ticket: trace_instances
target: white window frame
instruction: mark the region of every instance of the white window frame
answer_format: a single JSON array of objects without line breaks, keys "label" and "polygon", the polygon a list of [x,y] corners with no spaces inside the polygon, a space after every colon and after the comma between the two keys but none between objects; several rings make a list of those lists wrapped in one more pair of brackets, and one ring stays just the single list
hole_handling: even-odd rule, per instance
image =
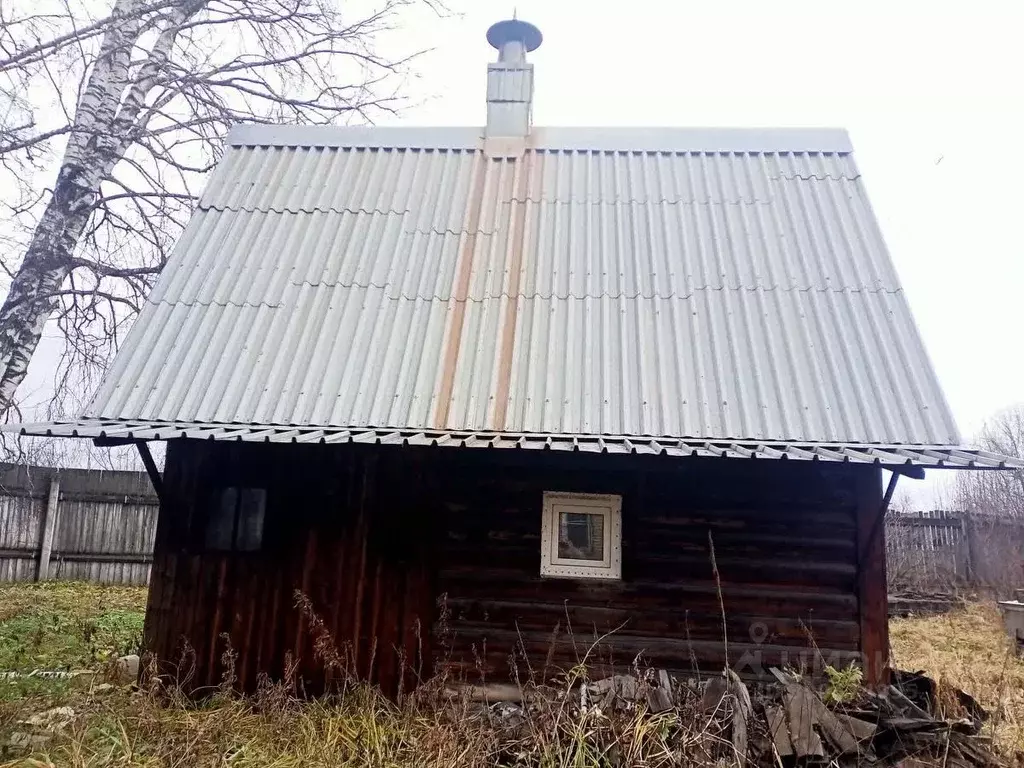
[{"label": "white window frame", "polygon": [[[621,580],[621,507],[622,497],[618,495],[556,492],[544,492],[541,545],[541,576],[567,578]],[[604,515],[604,561],[562,558],[558,557],[558,536],[560,511],[563,506],[586,507],[587,513]]]}]

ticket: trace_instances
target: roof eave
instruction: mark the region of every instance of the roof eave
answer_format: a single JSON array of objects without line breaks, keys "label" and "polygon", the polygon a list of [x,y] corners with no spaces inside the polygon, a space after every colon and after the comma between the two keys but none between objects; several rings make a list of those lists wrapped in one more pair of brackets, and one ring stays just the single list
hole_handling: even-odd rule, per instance
[{"label": "roof eave", "polygon": [[121,445],[135,442],[184,439],[292,444],[339,444],[360,443],[477,448],[533,449],[625,455],[784,460],[877,466],[908,475],[911,469],[1024,470],[1024,460],[959,445],[880,444],[833,441],[822,442],[629,435],[581,435],[546,433],[522,433],[464,430],[443,430],[268,424],[237,424],[166,422],[134,420],[84,419],[76,421],[5,425],[0,430],[28,436],[94,439],[99,445]]}]

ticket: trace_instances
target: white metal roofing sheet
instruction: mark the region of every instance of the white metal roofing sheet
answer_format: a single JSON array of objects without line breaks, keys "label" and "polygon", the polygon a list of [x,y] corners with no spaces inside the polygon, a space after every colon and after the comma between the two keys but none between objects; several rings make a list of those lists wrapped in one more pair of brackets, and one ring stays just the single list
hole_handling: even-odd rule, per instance
[{"label": "white metal roofing sheet", "polygon": [[[104,418],[366,427],[952,445],[960,441],[841,132],[813,135],[803,132],[670,132],[649,131],[542,129],[519,159],[493,158],[457,139],[475,130],[245,129],[237,132],[152,295],[86,413]],[[564,148],[633,140],[633,150],[535,149],[543,135],[560,137]],[[792,151],[801,142],[835,151]],[[709,151],[745,142],[748,150]]]}]

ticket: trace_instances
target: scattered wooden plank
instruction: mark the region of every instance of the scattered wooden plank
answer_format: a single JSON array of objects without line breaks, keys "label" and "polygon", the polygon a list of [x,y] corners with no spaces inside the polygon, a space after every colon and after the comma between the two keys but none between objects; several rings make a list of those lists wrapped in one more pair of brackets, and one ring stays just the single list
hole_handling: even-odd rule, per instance
[{"label": "scattered wooden plank", "polygon": [[778,706],[766,707],[765,712],[769,731],[778,756],[782,758],[792,756],[794,751],[784,710]]},{"label": "scattered wooden plank", "polygon": [[[896,673],[894,677],[908,686],[904,692],[892,684],[879,691],[865,691],[858,699],[858,705],[837,712],[829,708],[813,685],[783,670],[771,669],[779,684],[762,703],[768,739],[751,738],[751,725],[754,712],[749,690],[734,672],[729,670],[687,690],[700,696],[699,704],[717,719],[719,727],[726,725],[735,763],[741,768],[771,763],[781,768],[785,765],[826,762],[833,766],[892,765],[902,768],[917,768],[940,756],[944,768],[995,768],[990,742],[979,735],[976,719],[949,720],[933,715],[934,683],[918,673]],[[614,707],[616,701],[646,701],[652,712],[673,707],[677,688],[666,670],[649,670],[641,680],[624,674],[589,684],[595,703],[605,696],[607,707]]]},{"label": "scattered wooden plank", "polygon": [[853,716],[841,713],[834,713],[835,717],[839,719],[850,732],[859,742],[869,744],[874,738],[878,730],[876,725],[872,723]]},{"label": "scattered wooden plank", "polygon": [[773,677],[784,685],[799,683],[799,679],[795,676],[776,667],[771,667],[769,670]]},{"label": "scattered wooden plank", "polygon": [[814,728],[815,722],[815,707],[813,702],[814,696],[811,692],[802,686],[792,683],[786,690],[785,703],[790,735],[795,755],[799,758],[812,757],[823,757],[825,753],[821,740]]},{"label": "scattered wooden plank", "polygon": [[889,686],[882,695],[889,700],[900,714],[909,719],[931,722],[934,722],[934,718],[927,712],[919,707],[912,701],[901,691],[893,686]]},{"label": "scattered wooden plank", "polygon": [[719,708],[723,699],[728,694],[728,685],[726,681],[723,677],[713,677],[708,680],[702,696],[702,706],[705,712],[711,712]]},{"label": "scattered wooden plank", "polygon": [[768,739],[763,743],[761,756],[780,766],[796,761],[798,765],[823,759],[833,765],[895,765],[904,768],[917,768],[919,758],[931,766],[937,755],[944,768],[993,768],[996,764],[989,742],[977,734],[976,721],[971,719],[953,721],[939,718],[931,712],[931,698],[924,697],[922,687],[908,690],[909,696],[892,685],[861,697],[859,706],[838,712],[828,708],[815,689],[785,672],[773,670],[774,677],[781,682],[781,703],[765,702],[764,715],[768,728]]},{"label": "scattered wooden plank", "polygon": [[653,713],[658,713],[666,711],[670,709],[675,705],[670,690],[663,687],[652,687],[647,687],[646,696],[649,711]]},{"label": "scattered wooden plank", "polygon": [[741,768],[746,765],[746,748],[748,748],[748,736],[746,736],[746,726],[754,713],[754,706],[751,700],[751,693],[735,673],[731,670],[726,670],[726,674],[729,693],[733,700],[732,705],[732,747],[736,754],[736,761]]},{"label": "scattered wooden plank", "polygon": [[859,740],[836,715],[832,713],[816,695],[812,694],[808,697],[812,700],[813,716],[823,733],[835,750],[844,755],[858,754],[866,751]]},{"label": "scattered wooden plank", "polygon": [[727,670],[728,690],[734,700],[731,720],[732,734],[732,742],[739,767],[743,768],[747,762],[748,746],[748,730],[747,725],[753,710],[751,699],[747,687],[732,670]]},{"label": "scattered wooden plank", "polygon": [[656,677],[656,686],[652,685],[647,688],[647,700],[650,711],[654,713],[660,713],[672,708],[675,704],[675,700],[672,686],[672,682],[667,671],[663,669],[657,672]]}]

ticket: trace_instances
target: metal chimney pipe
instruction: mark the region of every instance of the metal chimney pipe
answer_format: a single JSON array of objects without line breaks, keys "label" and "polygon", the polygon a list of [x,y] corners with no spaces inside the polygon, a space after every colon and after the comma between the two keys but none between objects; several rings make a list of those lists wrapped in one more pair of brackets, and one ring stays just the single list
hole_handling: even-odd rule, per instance
[{"label": "metal chimney pipe", "polygon": [[533,71],[531,64],[526,61],[526,54],[538,48],[544,38],[536,26],[514,18],[493,24],[487,31],[487,40],[498,52],[498,61],[488,65],[487,108],[486,137],[526,137],[529,133],[532,121]]}]

